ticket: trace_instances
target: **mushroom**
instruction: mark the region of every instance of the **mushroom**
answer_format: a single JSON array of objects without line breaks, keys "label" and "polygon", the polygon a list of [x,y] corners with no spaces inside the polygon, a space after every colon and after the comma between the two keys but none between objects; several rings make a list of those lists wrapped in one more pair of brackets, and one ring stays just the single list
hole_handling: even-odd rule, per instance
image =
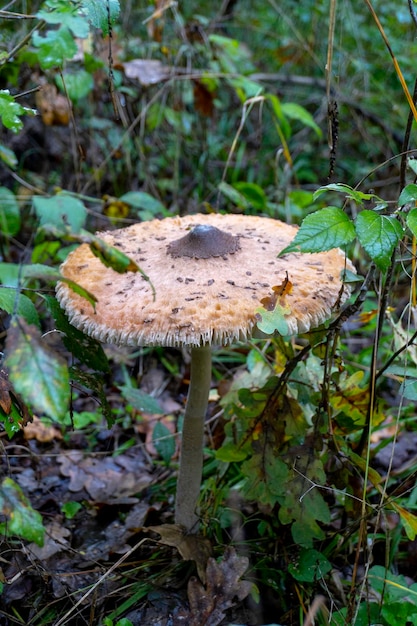
[{"label": "mushroom", "polygon": [[271,310],[277,302],[283,303],[284,335],[290,335],[306,332],[322,323],[331,316],[336,305],[340,306],[350,294],[349,287],[343,284],[340,277],[343,268],[354,268],[339,249],[317,254],[288,254],[280,258],[276,257],[294,238],[298,228],[270,218],[241,215],[198,215],[168,218],[139,223],[125,228],[97,234],[107,243],[119,249],[135,261],[143,273],[118,274],[95,257],[86,243],[82,245],[69,255],[61,268],[62,276],[74,281],[92,293],[97,299],[96,308],[62,281],[57,285],[57,298],[74,326],[102,342],[138,346],[182,346],[191,348],[191,375],[182,435],[182,445],[175,508],[175,522],[183,526],[187,532],[196,532],[198,525],[197,504],[201,485],[204,424],[211,381],[211,346],[249,340],[260,318],[257,312],[262,305]]}]

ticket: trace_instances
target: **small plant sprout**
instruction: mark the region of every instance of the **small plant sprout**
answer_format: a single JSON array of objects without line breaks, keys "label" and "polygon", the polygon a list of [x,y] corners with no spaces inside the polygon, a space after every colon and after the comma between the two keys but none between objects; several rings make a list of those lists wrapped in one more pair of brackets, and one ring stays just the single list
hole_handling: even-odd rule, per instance
[{"label": "small plant sprout", "polygon": [[349,296],[350,290],[340,278],[344,268],[353,270],[353,266],[338,249],[316,254],[289,253],[280,258],[276,256],[294,239],[298,228],[272,219],[252,216],[211,214],[168,218],[135,224],[126,228],[98,234],[106,243],[119,249],[139,266],[142,273],[128,271],[122,274],[104,266],[85,243],[71,253],[61,268],[63,277],[76,282],[94,295],[97,300],[95,308],[84,298],[62,281],[57,288],[57,297],[73,325],[100,341],[124,345],[188,347],[191,351],[191,375],[182,436],[182,444],[174,520],[188,532],[198,532],[198,502],[202,476],[204,423],[211,380],[211,346],[249,340],[255,333],[291,335],[308,331],[324,322]]}]

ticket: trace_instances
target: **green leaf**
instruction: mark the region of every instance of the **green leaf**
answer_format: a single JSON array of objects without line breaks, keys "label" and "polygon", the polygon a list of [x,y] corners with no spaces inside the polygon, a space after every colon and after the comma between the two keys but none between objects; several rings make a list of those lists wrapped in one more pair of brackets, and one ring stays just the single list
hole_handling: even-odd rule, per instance
[{"label": "green leaf", "polygon": [[296,120],[300,122],[305,126],[312,128],[320,138],[322,136],[322,132],[319,126],[315,123],[314,119],[310,113],[303,107],[298,104],[294,103],[282,103],[281,106],[282,113],[289,119]]},{"label": "green leaf", "polygon": [[85,223],[87,215],[87,211],[85,206],[80,200],[62,192],[50,198],[46,198],[42,196],[33,196],[33,202],[34,210],[42,227],[49,226],[64,230],[70,227],[73,232],[78,233],[83,227]]},{"label": "green leaf", "polygon": [[56,77],[55,81],[59,89],[63,92],[67,94],[71,101],[76,102],[81,99],[84,98],[90,94],[94,86],[94,80],[92,75],[86,71],[78,67],[76,71],[72,72],[68,71],[64,72]]},{"label": "green leaf", "polygon": [[403,233],[402,227],[395,217],[380,215],[370,210],[363,210],[358,214],[355,224],[357,236],[361,244],[380,270],[386,271],[390,265],[393,252]]},{"label": "green leaf", "polygon": [[273,450],[268,446],[264,453],[255,454],[241,465],[241,471],[246,479],[244,490],[245,497],[267,505],[275,505],[281,497],[284,497],[287,490],[287,483],[289,475],[289,470],[287,466],[279,457],[275,455]]},{"label": "green leaf", "polygon": [[290,334],[286,317],[291,313],[291,309],[288,307],[284,307],[277,303],[275,307],[271,312],[261,307],[256,309],[257,319],[258,317],[257,326],[259,330],[267,335],[272,335],[276,332],[283,336]]},{"label": "green leaf", "polygon": [[172,458],[175,453],[176,447],[175,437],[171,431],[162,422],[158,421],[155,425],[153,430],[152,437],[152,441],[158,453],[166,464],[169,464]]},{"label": "green leaf", "polygon": [[34,541],[37,545],[42,546],[44,541],[44,535],[45,531],[40,513],[34,510],[19,485],[9,478],[5,477],[0,485],[0,513],[6,517],[7,521],[0,524],[0,534],[7,536],[14,535],[30,541]]},{"label": "green leaf", "polygon": [[102,372],[109,372],[109,367],[108,360],[101,344],[96,340],[77,329],[69,323],[68,319],[56,300],[53,296],[45,295],[43,297],[47,304],[50,312],[54,319],[57,330],[63,333],[62,340],[65,346],[74,357],[91,369]]},{"label": "green leaf", "polygon": [[0,117],[4,126],[15,133],[19,132],[23,127],[23,123],[20,117],[25,114],[34,115],[36,114],[36,110],[27,108],[22,106],[16,102],[14,97],[10,94],[9,90],[0,90]]},{"label": "green leaf", "polygon": [[394,500],[391,504],[392,508],[399,514],[408,538],[410,541],[414,541],[416,537],[417,533],[417,517],[398,504]]},{"label": "green leaf", "polygon": [[215,457],[219,460],[227,463],[243,461],[249,454],[233,442],[228,442],[224,444],[219,449],[215,451]]},{"label": "green leaf", "polygon": [[14,194],[8,189],[4,187],[0,187],[0,232],[5,236],[14,236],[19,232],[21,225],[20,210]]},{"label": "green leaf", "polygon": [[46,0],[43,5],[45,7],[38,11],[36,15],[39,19],[43,20],[48,24],[60,24],[70,29],[75,37],[86,38],[89,33],[89,26],[88,21],[79,11],[76,3],[65,0]]},{"label": "green leaf", "polygon": [[66,26],[62,26],[57,30],[53,30],[47,31],[46,35],[42,37],[36,32],[32,36],[33,43],[38,49],[38,57],[39,63],[42,69],[51,69],[57,67],[62,67],[64,60],[73,58],[77,51],[77,47],[70,30]]},{"label": "green leaf", "polygon": [[218,186],[218,190],[232,202],[240,208],[244,209],[248,209],[250,206],[250,204],[243,193],[241,193],[231,185],[225,182],[221,182]]},{"label": "green leaf", "polygon": [[108,244],[104,240],[97,238],[93,238],[89,244],[92,252],[106,267],[110,267],[119,273],[124,273],[128,271],[136,272],[140,270],[137,264],[120,250]]},{"label": "green leaf", "polygon": [[68,501],[61,506],[61,512],[65,515],[66,519],[73,519],[76,515],[82,508],[82,504],[78,502],[74,501]]},{"label": "green leaf", "polygon": [[290,563],[288,569],[293,578],[301,582],[316,582],[323,578],[332,568],[331,564],[323,554],[314,549],[302,549],[300,553],[296,564]]},{"label": "green leaf", "polygon": [[66,363],[60,356],[49,348],[47,341],[41,334],[37,327],[27,324],[22,317],[17,320],[13,321],[9,329],[6,342],[6,355],[5,364],[9,371],[10,380],[25,402],[37,412],[48,416],[56,420],[63,417],[67,411],[70,397],[69,375]]},{"label": "green leaf", "polygon": [[412,234],[416,237],[417,235],[417,208],[413,208],[407,215],[406,223]]},{"label": "green leaf", "polygon": [[120,387],[122,395],[128,403],[132,405],[136,409],[140,411],[152,414],[162,414],[164,412],[159,402],[155,398],[144,392],[138,389],[126,386]]},{"label": "green leaf", "polygon": [[39,327],[39,318],[38,313],[32,301],[26,296],[15,289],[10,287],[0,287],[0,308],[11,315],[16,314],[24,318],[29,324],[33,324]]},{"label": "green leaf", "polygon": [[104,1],[90,0],[81,0],[80,5],[83,11],[86,15],[88,19],[95,28],[99,28],[102,30],[104,35],[107,35],[109,30],[108,19],[109,15],[108,10],[110,11],[110,22],[113,23],[118,19],[120,11],[120,4],[118,0],[108,0]]},{"label": "green leaf", "polygon": [[303,221],[294,239],[289,246],[280,252],[280,256],[292,252],[302,252],[313,253],[325,251],[347,244],[355,238],[355,229],[353,223],[345,213],[339,208],[330,206],[319,210],[307,216]]},{"label": "green leaf", "polygon": [[403,206],[410,203],[415,203],[417,200],[417,184],[408,184],[402,191],[399,197],[398,202],[398,206]]},{"label": "green leaf", "polygon": [[233,187],[242,195],[243,195],[250,205],[255,209],[260,211],[264,210],[267,204],[267,197],[263,189],[258,185],[254,183],[244,182],[240,182],[234,183]]},{"label": "green leaf", "polygon": [[162,203],[157,199],[151,195],[145,192],[127,192],[120,197],[119,200],[139,209],[143,209],[150,212],[153,218],[158,214],[162,214],[164,216],[169,216],[170,214]]},{"label": "green leaf", "polygon": [[379,202],[383,203],[380,197],[374,194],[370,193],[365,193],[354,189],[348,185],[341,183],[333,183],[325,186],[319,187],[314,194],[314,200],[316,200],[319,196],[328,191],[335,191],[344,194],[349,198],[355,201],[357,204],[362,205],[364,201],[372,200],[373,199]]},{"label": "green leaf", "polygon": [[0,144],[0,160],[4,162],[8,167],[12,169],[16,169],[18,164],[18,160],[14,152],[9,148],[2,144]]}]

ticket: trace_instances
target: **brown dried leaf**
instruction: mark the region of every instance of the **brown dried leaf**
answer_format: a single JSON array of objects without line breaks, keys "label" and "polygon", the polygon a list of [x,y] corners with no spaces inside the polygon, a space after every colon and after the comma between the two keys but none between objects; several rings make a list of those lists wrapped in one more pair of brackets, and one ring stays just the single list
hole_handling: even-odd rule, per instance
[{"label": "brown dried leaf", "polygon": [[289,279],[288,278],[288,273],[284,281],[280,285],[272,287],[273,294],[264,298],[260,301],[264,308],[268,311],[273,311],[278,303],[285,307],[285,296],[291,293],[293,285]]},{"label": "brown dried leaf", "polygon": [[42,120],[46,126],[59,125],[68,126],[70,119],[70,106],[66,97],[58,92],[56,86],[47,83],[40,88],[35,97],[37,110],[38,109],[41,114]]},{"label": "brown dried leaf", "polygon": [[31,421],[32,417],[29,412],[29,410],[19,395],[15,391],[13,386],[9,379],[7,371],[3,369],[0,369],[0,407],[6,415],[10,415],[12,408],[12,403],[14,402],[22,418],[19,425],[26,426]]},{"label": "brown dried leaf", "polygon": [[206,571],[207,584],[203,586],[196,578],[191,578],[188,584],[188,595],[190,606],[190,626],[218,626],[225,617],[225,611],[246,598],[251,591],[252,582],[239,580],[247,569],[249,562],[247,558],[238,556],[233,548],[229,547],[225,551],[223,558],[218,562],[213,558],[209,558]]},{"label": "brown dried leaf", "polygon": [[59,521],[53,521],[52,523],[45,527],[45,538],[44,545],[41,547],[33,543],[29,544],[27,547],[31,554],[40,560],[43,561],[60,552],[66,550],[70,547],[69,536],[71,535],[71,531],[63,526]]},{"label": "brown dried leaf", "polygon": [[199,535],[193,534],[187,534],[182,526],[175,524],[164,524],[159,526],[153,526],[146,529],[159,534],[161,538],[160,543],[176,548],[184,560],[191,560],[195,562],[200,579],[204,582],[206,577],[206,569],[208,560],[212,553],[212,548],[208,539]]},{"label": "brown dried leaf", "polygon": [[138,80],[141,85],[145,87],[159,83],[168,79],[172,74],[172,69],[168,66],[164,65],[161,61],[149,59],[136,59],[124,63],[123,67],[126,77],[133,80]]},{"label": "brown dried leaf", "polygon": [[62,434],[60,430],[56,427],[52,425],[47,425],[42,422],[38,417],[34,416],[32,422],[26,425],[23,429],[23,433],[26,440],[36,439],[38,441],[42,443],[46,443],[55,440],[62,440]]},{"label": "brown dried leaf", "polygon": [[10,393],[12,389],[12,386],[8,378],[7,374],[4,370],[0,370],[0,407],[8,416],[10,412],[12,404]]},{"label": "brown dried leaf", "polygon": [[194,106],[196,111],[207,117],[212,117],[214,113],[214,93],[209,90],[201,81],[195,80],[193,82],[193,86]]},{"label": "brown dried leaf", "polygon": [[66,454],[60,455],[57,460],[61,467],[61,473],[70,478],[69,490],[75,492],[85,489],[94,502],[114,504],[128,504],[137,502],[137,497],[132,497],[151,484],[153,478],[143,465],[137,459],[133,465],[125,454],[114,458],[110,457],[99,458],[93,457],[84,458],[83,452],[77,451],[71,451]]}]

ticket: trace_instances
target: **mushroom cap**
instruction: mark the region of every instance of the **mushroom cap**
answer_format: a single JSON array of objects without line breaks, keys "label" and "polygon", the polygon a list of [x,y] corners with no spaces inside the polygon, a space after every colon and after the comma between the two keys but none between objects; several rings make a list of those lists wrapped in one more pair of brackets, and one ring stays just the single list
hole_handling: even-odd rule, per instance
[{"label": "mushroom cap", "polygon": [[[251,338],[257,322],[257,309],[267,302],[283,304],[288,335],[302,333],[320,325],[333,314],[336,303],[339,307],[351,293],[349,287],[341,282],[341,271],[346,268],[355,271],[340,249],[314,254],[289,253],[281,258],[276,257],[294,238],[298,228],[270,218],[240,215],[198,215],[168,218],[138,223],[122,229],[98,233],[99,237],[132,258],[150,280],[156,292],[140,272],[128,272],[121,274],[105,266],[91,251],[87,244],[83,244],[70,254],[61,267],[62,275],[84,287],[97,298],[95,310],[92,305],[63,282],[57,284],[57,298],[74,326],[100,341],[127,345],[198,346],[206,344],[226,344]],[[211,242],[209,256],[199,252],[198,242],[190,241],[198,232],[212,240],[210,226],[222,231],[219,247]],[[292,289],[282,289],[288,283]]]}]

